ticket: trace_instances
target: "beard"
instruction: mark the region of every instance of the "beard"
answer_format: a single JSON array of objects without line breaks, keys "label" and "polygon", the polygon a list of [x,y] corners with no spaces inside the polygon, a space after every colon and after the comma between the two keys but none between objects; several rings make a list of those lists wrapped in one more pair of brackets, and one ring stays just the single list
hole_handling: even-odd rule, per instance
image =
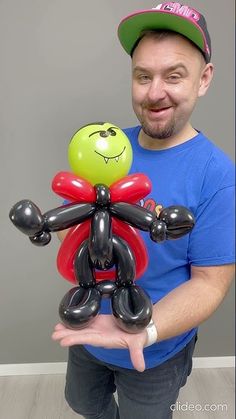
[{"label": "beard", "polygon": [[[145,118],[145,113],[141,113],[139,114],[135,112],[138,119],[142,127],[143,132],[148,136],[154,139],[159,140],[167,139],[174,135],[178,130],[178,125],[179,125],[176,120],[174,115],[172,115],[171,119],[167,120],[165,123],[161,122],[149,122],[147,118]],[[152,106],[147,106],[143,107],[147,109]],[[156,103],[153,107],[157,107]],[[165,106],[161,105],[163,106],[159,106],[160,108]]]},{"label": "beard", "polygon": [[160,140],[167,139],[174,135],[176,130],[176,125],[174,120],[169,122],[169,123],[162,127],[157,127],[159,126],[154,127],[147,123],[148,122],[142,121],[140,118],[140,122],[142,126],[142,129],[146,135],[154,139]]}]

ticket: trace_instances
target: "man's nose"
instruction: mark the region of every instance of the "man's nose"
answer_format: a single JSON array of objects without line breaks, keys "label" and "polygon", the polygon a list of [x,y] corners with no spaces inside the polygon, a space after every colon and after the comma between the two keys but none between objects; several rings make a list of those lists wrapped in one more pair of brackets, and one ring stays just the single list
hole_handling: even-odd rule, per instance
[{"label": "man's nose", "polygon": [[150,84],[149,87],[147,94],[149,102],[150,102],[154,103],[159,101],[165,99],[166,95],[165,82],[159,79],[153,79]]}]

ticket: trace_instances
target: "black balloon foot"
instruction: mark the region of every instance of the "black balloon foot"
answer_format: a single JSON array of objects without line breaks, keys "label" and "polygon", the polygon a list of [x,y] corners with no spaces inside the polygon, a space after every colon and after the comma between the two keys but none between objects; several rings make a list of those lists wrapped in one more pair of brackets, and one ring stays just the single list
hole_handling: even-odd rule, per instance
[{"label": "black balloon foot", "polygon": [[100,309],[101,301],[101,295],[97,289],[93,288],[88,289],[80,287],[75,287],[70,290],[66,294],[63,298],[59,306],[59,314],[62,321],[64,325],[70,328],[75,329],[80,329],[86,327],[94,318],[98,313]]},{"label": "black balloon foot", "polygon": [[144,329],[149,323],[151,319],[152,315],[152,303],[149,297],[145,291],[141,288],[135,285],[130,286],[117,288],[114,292],[111,298],[112,308],[113,314],[120,328],[125,331],[129,333],[137,333]]}]

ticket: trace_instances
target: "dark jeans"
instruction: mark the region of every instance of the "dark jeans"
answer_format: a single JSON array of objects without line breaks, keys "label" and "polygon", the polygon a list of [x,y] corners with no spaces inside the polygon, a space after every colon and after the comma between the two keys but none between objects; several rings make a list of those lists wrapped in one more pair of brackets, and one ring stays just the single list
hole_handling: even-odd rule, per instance
[{"label": "dark jeans", "polygon": [[[69,356],[67,372],[65,394],[67,402],[74,411],[82,415],[86,419],[172,419],[172,414],[171,405],[175,404],[181,387],[185,385],[188,376],[191,372],[192,368],[192,357],[197,337],[195,337],[188,343],[186,347],[169,360],[154,368],[148,369],[141,373],[136,371],[114,366],[100,361],[94,357],[82,346],[74,346],[69,349]],[[113,393],[117,390],[119,407],[117,406]]]}]

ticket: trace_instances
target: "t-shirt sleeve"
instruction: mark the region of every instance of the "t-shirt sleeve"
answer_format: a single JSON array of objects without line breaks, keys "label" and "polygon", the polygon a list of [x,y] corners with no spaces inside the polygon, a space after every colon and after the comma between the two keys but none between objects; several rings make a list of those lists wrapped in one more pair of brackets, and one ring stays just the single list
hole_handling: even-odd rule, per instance
[{"label": "t-shirt sleeve", "polygon": [[232,186],[228,186],[217,191],[214,195],[199,206],[196,216],[196,223],[189,237],[189,247],[188,256],[190,264],[198,266],[209,266],[234,263],[235,259],[235,188]]}]

